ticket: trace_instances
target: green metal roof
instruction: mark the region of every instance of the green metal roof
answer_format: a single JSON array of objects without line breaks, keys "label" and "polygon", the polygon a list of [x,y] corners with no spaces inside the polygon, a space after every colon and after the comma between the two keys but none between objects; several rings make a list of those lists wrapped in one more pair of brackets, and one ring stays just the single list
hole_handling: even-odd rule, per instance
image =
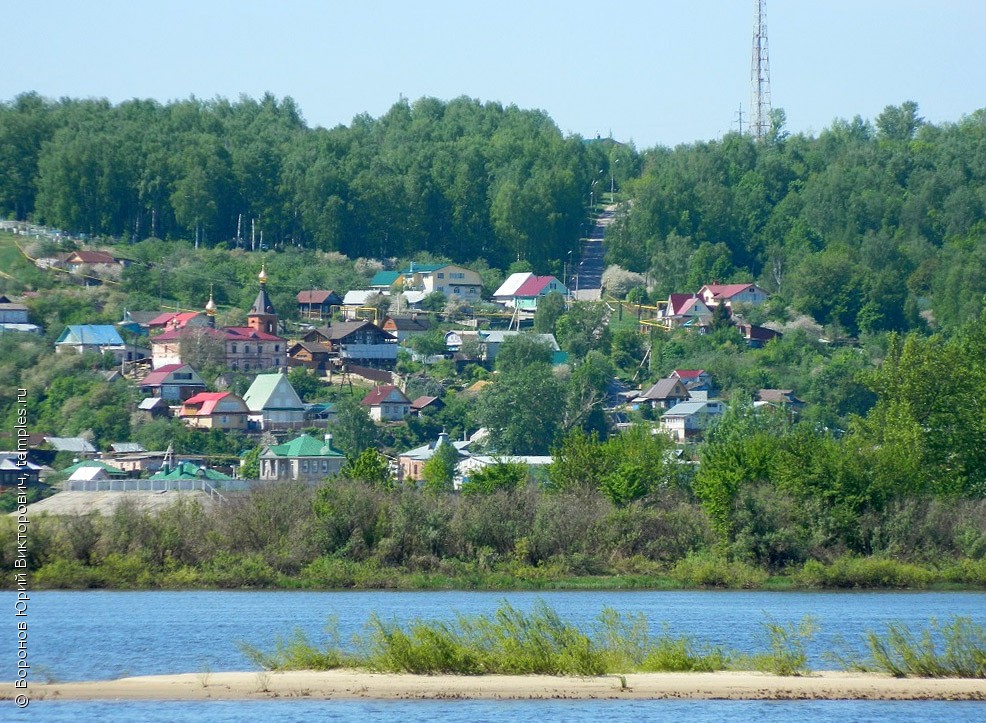
[{"label": "green metal roof", "polygon": [[70,475],[81,468],[94,467],[101,468],[111,475],[127,475],[127,473],[120,469],[99,460],[85,460],[76,463],[60,471],[59,474],[66,474]]},{"label": "green metal roof", "polygon": [[153,475],[150,479],[155,480],[182,480],[191,479],[228,480],[232,478],[216,470],[200,467],[190,462],[183,461],[179,463],[173,468],[166,472],[163,469],[159,472]]},{"label": "green metal roof", "polygon": [[282,373],[272,373],[268,374],[259,374],[254,380],[244,396],[243,399],[247,406],[253,413],[266,409],[275,409],[268,404],[281,383],[285,386],[285,393],[293,395],[296,402],[286,409],[297,410],[303,409],[303,403],[291,385],[286,375]]},{"label": "green metal roof", "polygon": [[333,448],[330,443],[318,440],[306,434],[304,434],[288,442],[268,447],[269,453],[281,457],[345,457],[343,453]]},{"label": "green metal roof", "polygon": [[370,282],[370,286],[390,286],[401,276],[400,272],[394,271],[378,271],[372,278]]}]

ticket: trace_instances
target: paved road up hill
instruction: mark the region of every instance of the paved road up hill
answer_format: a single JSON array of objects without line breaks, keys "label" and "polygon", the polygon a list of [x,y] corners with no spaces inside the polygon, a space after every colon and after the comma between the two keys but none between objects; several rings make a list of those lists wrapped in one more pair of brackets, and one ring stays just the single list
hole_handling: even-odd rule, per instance
[{"label": "paved road up hill", "polygon": [[607,205],[596,219],[588,237],[583,239],[583,243],[580,264],[573,272],[568,280],[570,289],[574,299],[585,301],[599,300],[601,296],[601,281],[604,268],[604,259],[605,253],[603,241],[606,227],[613,223],[616,205]]}]

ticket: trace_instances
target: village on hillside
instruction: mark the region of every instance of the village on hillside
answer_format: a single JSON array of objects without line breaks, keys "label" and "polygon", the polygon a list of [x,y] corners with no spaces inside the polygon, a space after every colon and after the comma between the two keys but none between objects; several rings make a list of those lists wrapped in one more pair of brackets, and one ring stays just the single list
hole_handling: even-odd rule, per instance
[{"label": "village on hillside", "polygon": [[[36,430],[29,439],[30,483],[74,493],[197,491],[216,501],[257,484],[299,480],[314,485],[340,473],[357,450],[376,449],[396,483],[421,484],[429,461],[440,454],[452,460],[452,489],[460,489],[479,469],[507,463],[524,465],[535,480],[552,461],[551,448],[502,449],[488,427],[451,423],[443,412],[452,399],[473,405],[485,387],[498,382],[497,359],[501,351],[528,341],[544,349],[556,374],[571,374],[571,361],[552,333],[534,331],[539,306],[587,304],[597,307],[604,327],[622,319],[641,337],[680,329],[703,335],[725,325],[735,330],[749,348],[759,348],[782,332],[747,322],[742,313],[765,303],[769,295],[757,284],[709,284],[649,306],[604,296],[597,302],[577,302],[562,278],[521,271],[508,275],[488,299],[483,299],[483,281],[475,270],[449,263],[409,264],[404,268],[376,272],[365,287],[344,292],[314,288],[298,292],[294,308],[276,309],[270,295],[268,274],[263,266],[255,282],[255,297],[241,325],[221,325],[212,293],[197,311],[127,310],[117,324],[79,323],[66,325],[53,345],[53,354],[87,354],[104,361],[103,384],[131,384],[138,393],[133,415],[145,421],[176,420],[197,435],[233,435],[243,447],[238,454],[190,454],[171,443],[152,450],[131,439],[107,440],[58,436],[49,430]],[[673,440],[682,464],[695,458],[689,451],[727,407],[710,372],[702,369],[675,369],[666,377],[644,384],[643,360],[632,380],[611,375],[588,403],[609,434],[631,426],[633,420],[645,420],[653,433]],[[104,250],[82,250],[34,262],[40,267],[61,269],[97,285],[126,262]],[[42,328],[30,323],[27,305],[5,297],[0,300],[0,324],[5,333],[41,334]],[[803,404],[791,389],[759,389],[754,404],[795,416]],[[357,428],[374,430],[368,444],[339,445],[332,432],[352,428],[355,413]],[[438,294],[463,313],[483,303],[484,314],[436,314],[426,303]],[[437,382],[425,373],[437,364],[451,376]],[[0,453],[8,467],[15,452]],[[359,404],[340,404],[342,396]]]}]

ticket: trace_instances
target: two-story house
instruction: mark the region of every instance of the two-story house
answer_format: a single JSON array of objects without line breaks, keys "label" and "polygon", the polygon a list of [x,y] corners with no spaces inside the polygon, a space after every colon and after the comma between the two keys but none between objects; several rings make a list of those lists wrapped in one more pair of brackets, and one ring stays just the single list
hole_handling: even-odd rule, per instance
[{"label": "two-story house", "polygon": [[754,283],[728,284],[713,283],[704,286],[698,291],[698,295],[707,307],[717,306],[720,302],[730,307],[736,304],[746,304],[757,306],[765,302],[769,295],[765,290]]},{"label": "two-story house", "polygon": [[307,332],[303,338],[304,342],[324,345],[328,350],[329,356],[338,367],[350,362],[360,365],[383,368],[390,368],[396,363],[398,350],[397,338],[369,321],[359,320],[358,321],[338,322],[326,327],[318,327]]}]

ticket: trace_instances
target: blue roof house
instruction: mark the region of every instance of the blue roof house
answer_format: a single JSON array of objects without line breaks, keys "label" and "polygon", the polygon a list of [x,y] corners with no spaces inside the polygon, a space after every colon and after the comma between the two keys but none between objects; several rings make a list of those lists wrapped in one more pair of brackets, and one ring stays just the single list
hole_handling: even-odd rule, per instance
[{"label": "blue roof house", "polygon": [[55,343],[56,353],[66,353],[70,352],[79,353],[94,352],[100,354],[109,352],[113,354],[118,363],[124,360],[133,361],[145,355],[146,350],[132,346],[128,347],[117,330],[113,325],[68,325]]}]

